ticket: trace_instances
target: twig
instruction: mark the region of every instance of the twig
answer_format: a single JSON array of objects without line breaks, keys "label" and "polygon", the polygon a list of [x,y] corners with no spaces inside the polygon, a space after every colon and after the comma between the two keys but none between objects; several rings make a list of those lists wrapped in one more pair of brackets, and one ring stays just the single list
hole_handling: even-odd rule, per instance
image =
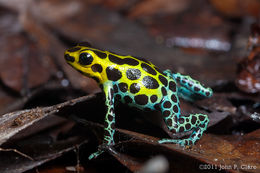
[{"label": "twig", "polygon": [[34,161],[34,159],[33,158],[29,156],[24,153],[23,153],[16,149],[8,149],[0,148],[0,151],[4,151],[8,152],[11,151],[16,153],[32,161]]}]

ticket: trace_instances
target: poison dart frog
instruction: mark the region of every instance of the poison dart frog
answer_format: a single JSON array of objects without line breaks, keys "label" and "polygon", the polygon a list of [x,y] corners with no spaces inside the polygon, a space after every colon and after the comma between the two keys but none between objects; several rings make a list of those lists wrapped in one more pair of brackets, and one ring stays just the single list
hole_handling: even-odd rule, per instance
[{"label": "poison dart frog", "polygon": [[[179,73],[173,73],[169,70],[162,71],[153,64],[145,59],[128,55],[124,56],[92,47],[89,43],[80,43],[76,46],[66,50],[64,55],[67,63],[81,73],[96,80],[103,90],[105,97],[105,104],[107,107],[104,126],[104,131],[103,146],[110,146],[114,145],[115,121],[115,112],[114,103],[118,101],[133,107],[146,111],[156,110],[161,112],[165,123],[171,133],[175,134],[187,132],[191,134],[185,138],[179,139],[162,139],[157,142],[161,143],[174,143],[182,145],[180,146],[192,145],[198,140],[199,140],[206,129],[209,122],[208,116],[200,113],[187,115],[181,115],[179,103],[179,97],[186,99],[191,101],[199,97],[204,98],[212,97],[213,93],[211,88],[206,88],[197,81],[188,76],[183,75]],[[99,149],[98,151],[90,155],[89,159],[95,158],[103,153],[103,149]]]}]

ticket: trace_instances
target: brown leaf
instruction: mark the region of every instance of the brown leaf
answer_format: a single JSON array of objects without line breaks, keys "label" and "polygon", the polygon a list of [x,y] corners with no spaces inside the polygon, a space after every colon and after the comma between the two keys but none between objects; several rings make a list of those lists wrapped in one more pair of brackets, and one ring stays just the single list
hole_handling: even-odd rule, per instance
[{"label": "brown leaf", "polygon": [[[233,136],[229,136],[228,138],[223,138],[208,134],[204,134],[201,140],[195,145],[190,149],[181,147],[177,145],[173,144],[165,144],[161,145],[157,143],[157,139],[150,136],[145,135],[132,132],[124,130],[119,130],[119,131],[131,136],[134,138],[140,140],[130,140],[121,144],[116,148],[124,148],[124,153],[130,154],[130,156],[124,155],[120,159],[120,153],[115,157],[120,160],[120,162],[127,166],[133,161],[139,159],[138,163],[132,162],[136,165],[140,165],[140,157],[137,153],[142,152],[139,154],[146,155],[162,154],[169,158],[176,157],[177,153],[182,153],[182,155],[195,159],[205,164],[209,164],[214,165],[215,169],[225,169],[225,171],[235,172],[244,170],[247,165],[251,166],[253,168],[246,170],[250,172],[255,172],[259,171],[260,166],[259,157],[259,145],[260,147],[259,139],[259,130],[252,133],[243,137],[238,138]],[[131,167],[127,167],[133,171],[137,171],[140,167]],[[171,166],[172,167],[176,166],[175,162],[170,162]],[[248,147],[252,149],[253,150],[248,150]],[[238,139],[236,143],[234,139]],[[197,169],[200,167],[197,165]],[[227,168],[223,168],[224,165]]]},{"label": "brown leaf", "polygon": [[159,14],[169,15],[170,14],[175,14],[183,11],[188,8],[191,1],[189,0],[145,0],[141,1],[133,7],[132,8],[129,13],[128,17],[132,19],[140,18],[141,17],[154,15]]},{"label": "brown leaf", "polygon": [[[85,138],[79,137],[72,137],[65,140],[53,141],[52,142],[48,141],[44,141],[44,139],[38,138],[38,142],[36,139],[27,139],[27,141],[22,141],[21,143],[17,142],[17,145],[21,145],[23,151],[25,151],[29,154],[26,155],[20,151],[18,153],[18,150],[6,149],[0,150],[0,157],[1,161],[0,166],[0,172],[3,173],[21,173],[31,169],[37,167],[62,155],[67,152],[75,149],[76,147],[81,145],[87,142]],[[18,160],[19,162],[16,161]]]},{"label": "brown leaf", "polygon": [[[1,48],[0,69],[1,67],[0,76],[4,83],[9,87],[19,92],[20,92],[24,89],[32,88],[40,85],[47,82],[50,77],[52,71],[55,70],[51,60],[47,57],[39,56],[39,50],[35,47],[35,43],[29,40],[21,34],[13,34],[15,35],[6,36],[2,41]],[[47,70],[52,68],[53,70]],[[41,74],[41,77],[38,75]]]},{"label": "brown leaf", "polygon": [[215,8],[220,12],[225,15],[231,17],[242,17],[247,15],[252,16],[258,17],[258,16],[260,12],[260,2],[257,0],[223,0],[210,0],[210,1]]},{"label": "brown leaf", "polygon": [[260,40],[260,24],[254,23],[251,27],[251,36],[249,37],[248,46],[249,52],[250,50],[248,57],[245,57],[238,65],[236,84],[242,91],[249,93],[259,93],[260,91],[260,44],[259,46]]},{"label": "brown leaf", "polygon": [[219,17],[208,5],[205,1],[194,2],[190,3],[190,10],[184,13],[179,13],[175,15],[157,16],[153,17],[147,22],[143,22],[148,29],[150,33],[158,39],[158,43],[166,45],[168,47],[180,47],[189,50],[201,50],[201,52],[206,51],[224,51],[226,52],[230,50],[231,46],[230,40],[229,33],[232,28],[230,24],[226,21]]},{"label": "brown leaf", "polygon": [[85,96],[72,100],[63,103],[48,107],[39,108],[24,110],[19,111],[6,114],[2,115],[0,119],[0,145],[2,144],[17,133],[31,125],[36,122],[51,114],[59,112],[62,108],[69,105],[73,105],[80,102],[93,98],[96,95],[87,95],[89,96]]}]

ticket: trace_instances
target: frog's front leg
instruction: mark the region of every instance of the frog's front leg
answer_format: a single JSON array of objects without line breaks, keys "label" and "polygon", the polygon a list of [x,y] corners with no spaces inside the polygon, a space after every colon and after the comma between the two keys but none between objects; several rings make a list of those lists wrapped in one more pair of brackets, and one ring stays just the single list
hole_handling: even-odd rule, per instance
[{"label": "frog's front leg", "polygon": [[191,101],[205,97],[209,98],[210,97],[213,95],[212,89],[210,88],[206,88],[198,81],[193,79],[189,76],[180,74],[181,73],[173,73],[169,70],[165,70],[164,72],[166,75],[171,77],[175,79],[175,81],[179,84],[178,89],[178,96],[179,96],[186,100]]},{"label": "frog's front leg", "polygon": [[114,96],[113,83],[109,82],[103,84],[103,87],[106,99],[105,104],[107,108],[107,112],[105,117],[104,128],[104,137],[102,147],[99,147],[98,151],[94,153],[89,156],[89,160],[97,157],[104,152],[103,149],[103,148],[107,146],[108,147],[112,145],[114,145],[114,140],[115,126],[115,122],[114,103]]}]

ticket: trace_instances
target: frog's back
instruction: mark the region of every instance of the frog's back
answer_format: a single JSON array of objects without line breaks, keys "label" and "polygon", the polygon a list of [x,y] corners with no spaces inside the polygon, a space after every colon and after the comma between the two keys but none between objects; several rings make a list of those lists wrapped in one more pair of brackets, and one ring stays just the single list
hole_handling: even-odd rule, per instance
[{"label": "frog's back", "polygon": [[153,110],[157,107],[159,109],[160,102],[167,93],[168,81],[169,81],[168,77],[163,74],[158,68],[151,63],[143,59],[137,57],[129,56],[122,56],[108,53],[108,57],[109,61],[116,65],[114,68],[119,70],[121,74],[121,78],[113,82],[115,83],[114,87],[115,95],[116,99],[121,101],[133,107],[137,107],[141,109],[149,110],[149,109]]}]

